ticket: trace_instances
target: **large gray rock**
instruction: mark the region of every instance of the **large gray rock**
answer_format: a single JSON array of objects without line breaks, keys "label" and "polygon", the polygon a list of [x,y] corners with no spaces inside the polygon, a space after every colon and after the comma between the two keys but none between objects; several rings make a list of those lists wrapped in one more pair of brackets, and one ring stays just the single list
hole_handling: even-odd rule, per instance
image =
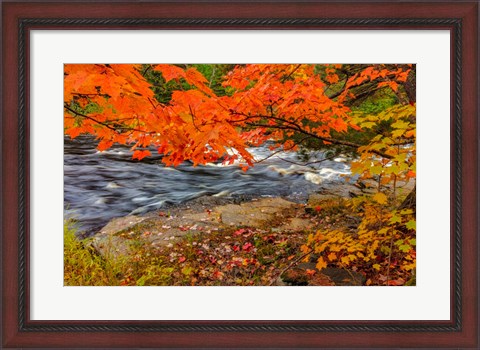
[{"label": "large gray rock", "polygon": [[201,234],[205,232],[217,231],[230,226],[245,226],[254,228],[277,227],[282,230],[289,231],[296,231],[309,224],[308,220],[294,217],[303,210],[303,206],[280,198],[265,198],[237,204],[231,204],[221,205],[209,208],[202,205],[195,205],[191,207],[175,208],[166,213],[159,212],[155,214],[151,213],[144,217],[136,216],[130,216],[113,219],[93,237],[92,246],[103,256],[114,258],[129,254],[134,246],[141,244],[149,244],[157,247],[172,244],[177,239],[189,234]]},{"label": "large gray rock", "polygon": [[127,255],[131,249],[127,239],[121,236],[117,235],[119,232],[127,230],[134,227],[146,219],[145,218],[134,216],[127,216],[113,219],[94,236],[91,242],[92,245],[99,254],[108,258],[117,258],[123,255]]},{"label": "large gray rock", "polygon": [[231,204],[214,208],[214,211],[220,213],[221,222],[227,225],[238,226],[261,227],[268,223],[274,222],[278,218],[284,218],[289,210],[293,210],[302,207],[302,206],[296,203],[285,200],[281,198],[266,198],[258,200],[243,203],[239,205]]}]

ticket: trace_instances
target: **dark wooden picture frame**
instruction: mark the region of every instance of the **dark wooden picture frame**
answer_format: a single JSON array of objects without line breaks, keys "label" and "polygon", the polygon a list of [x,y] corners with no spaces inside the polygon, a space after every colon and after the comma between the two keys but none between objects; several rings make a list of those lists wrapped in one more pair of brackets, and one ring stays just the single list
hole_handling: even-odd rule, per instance
[{"label": "dark wooden picture frame", "polygon": [[[2,348],[16,348],[125,347],[129,348],[190,347],[285,347],[289,348],[306,347],[324,348],[341,347],[388,347],[479,348],[478,239],[478,22],[479,1],[407,2],[337,2],[329,1],[307,2],[148,2],[64,2],[10,1],[2,3],[2,185],[1,189],[2,207],[1,221],[2,229]],[[209,30],[220,29],[370,29],[448,29],[451,34],[451,229],[451,284],[451,316],[449,321],[168,321],[32,321],[29,317],[30,172],[29,133],[29,32],[33,29],[205,29]]]}]

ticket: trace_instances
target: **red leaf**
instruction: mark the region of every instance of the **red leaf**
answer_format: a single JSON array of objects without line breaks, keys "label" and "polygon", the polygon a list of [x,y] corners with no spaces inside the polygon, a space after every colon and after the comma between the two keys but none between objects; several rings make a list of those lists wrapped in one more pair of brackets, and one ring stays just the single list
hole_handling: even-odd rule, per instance
[{"label": "red leaf", "polygon": [[246,232],[248,230],[241,228],[243,229],[240,229],[234,232],[234,235],[240,235]]},{"label": "red leaf", "polygon": [[388,281],[388,285],[393,286],[400,286],[405,284],[405,280],[401,278],[397,278],[399,279],[393,280]]},{"label": "red leaf", "polygon": [[71,128],[67,130],[64,132],[72,138],[70,139],[73,139],[80,135],[81,131],[81,129],[79,128]]},{"label": "red leaf", "polygon": [[109,140],[103,140],[101,141],[100,141],[97,147],[98,150],[101,151],[105,151],[105,150],[110,148],[113,144],[113,142]]},{"label": "red leaf", "polygon": [[156,66],[154,70],[159,71],[161,72],[166,82],[168,82],[173,79],[178,79],[187,77],[185,72],[182,68],[172,65],[165,64],[161,64]]},{"label": "red leaf", "polygon": [[151,155],[151,152],[148,150],[138,150],[134,151],[132,158],[140,160],[146,157]]},{"label": "red leaf", "polygon": [[252,250],[253,249],[253,245],[249,242],[248,242],[244,244],[242,248],[243,250],[248,252]]}]

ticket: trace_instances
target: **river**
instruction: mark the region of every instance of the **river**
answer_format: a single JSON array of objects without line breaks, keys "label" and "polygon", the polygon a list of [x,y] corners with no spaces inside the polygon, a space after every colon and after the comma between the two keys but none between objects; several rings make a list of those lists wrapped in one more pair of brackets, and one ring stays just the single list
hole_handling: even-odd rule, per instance
[{"label": "river", "polygon": [[[142,214],[175,204],[180,204],[201,196],[238,196],[242,195],[255,197],[270,196],[282,196],[295,201],[305,201],[309,194],[330,183],[342,181],[341,174],[349,174],[349,164],[342,158],[337,158],[312,165],[308,167],[287,162],[300,162],[297,153],[280,153],[257,164],[245,172],[237,165],[226,166],[215,164],[194,167],[186,162],[175,168],[163,166],[160,155],[153,151],[151,156],[140,161],[132,160],[130,148],[116,144],[108,151],[100,152],[95,148],[95,140],[88,136],[81,136],[71,140],[67,135],[64,139],[64,197],[65,217],[72,218],[78,221],[82,231],[93,233],[113,218],[133,214]],[[250,150],[257,160],[263,159],[272,153],[265,147],[259,147]],[[317,152],[310,161],[323,158],[323,153]]]}]

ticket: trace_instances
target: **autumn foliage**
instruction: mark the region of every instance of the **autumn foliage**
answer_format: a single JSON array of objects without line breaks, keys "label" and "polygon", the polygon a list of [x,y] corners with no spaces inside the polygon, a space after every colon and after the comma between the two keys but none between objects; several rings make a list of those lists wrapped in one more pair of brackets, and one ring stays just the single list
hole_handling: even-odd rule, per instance
[{"label": "autumn foliage", "polygon": [[[320,230],[310,235],[303,250],[318,255],[318,269],[334,264],[345,268],[359,263],[366,270],[387,276],[387,284],[402,284],[406,276],[394,276],[393,269],[397,267],[410,274],[415,267],[415,213],[411,206],[396,210],[401,205],[397,197],[398,184],[416,180],[416,135],[415,69],[413,65],[377,64],[369,65],[257,64],[237,65],[226,71],[218,83],[203,75],[195,65],[154,64],[150,65],[104,64],[67,64],[64,70],[64,132],[72,138],[84,133],[94,135],[98,140],[98,150],[103,151],[117,143],[131,146],[133,158],[140,160],[150,155],[152,147],[163,156],[162,161],[168,166],[176,166],[187,160],[195,165],[218,161],[228,164],[239,163],[245,170],[254,165],[256,161],[247,148],[268,143],[272,150],[295,150],[309,145],[313,141],[325,147],[337,146],[354,152],[351,170],[362,180],[374,180],[378,186],[376,195],[353,200],[349,205],[363,218],[354,236],[340,230]],[[396,102],[379,110],[369,112],[356,107],[368,96],[380,92],[391,94]],[[161,99],[155,91],[155,84],[172,86],[166,99]],[[160,83],[148,78],[153,74],[161,77]]]}]

